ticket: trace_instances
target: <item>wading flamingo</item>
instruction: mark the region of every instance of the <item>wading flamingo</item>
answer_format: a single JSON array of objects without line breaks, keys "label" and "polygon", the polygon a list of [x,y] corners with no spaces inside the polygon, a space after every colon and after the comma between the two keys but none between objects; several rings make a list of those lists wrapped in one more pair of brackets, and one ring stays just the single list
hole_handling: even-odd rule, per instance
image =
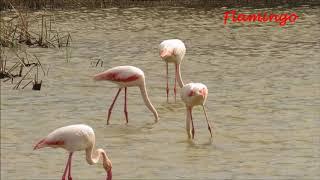
[{"label": "wading flamingo", "polygon": [[170,40],[165,40],[161,42],[159,48],[160,52],[160,56],[166,63],[166,80],[167,78],[166,87],[167,101],[168,103],[169,85],[168,67],[168,63],[174,63],[175,65],[175,77],[174,90],[175,102],[176,100],[176,86],[177,80],[180,87],[181,89],[184,85],[181,77],[180,66],[181,62],[183,59],[186,52],[186,49],[184,44],[181,40],[177,39],[168,39]]},{"label": "wading flamingo", "polygon": [[69,157],[61,180],[65,180],[67,171],[68,171],[68,180],[72,180],[71,173],[71,164],[72,156],[75,151],[79,151],[86,150],[86,157],[87,163],[91,165],[96,164],[99,160],[102,155],[103,166],[107,174],[106,180],[112,180],[112,174],[111,167],[112,169],[112,164],[106,153],[103,149],[96,149],[94,152],[95,142],[95,136],[94,132],[92,128],[86,125],[82,124],[78,124],[74,125],[71,125],[59,128],[50,133],[49,135],[40,141],[34,146],[34,150],[46,147],[59,148],[63,148],[69,151]]},{"label": "wading flamingo", "polygon": [[[181,90],[181,97],[184,102],[185,102],[187,110],[186,127],[188,137],[193,139],[195,131],[194,132],[194,127],[192,115],[192,110],[193,106],[201,105],[203,109],[207,123],[209,132],[210,132],[211,138],[212,136],[211,127],[209,122],[208,119],[206,111],[204,106],[207,98],[208,93],[208,89],[207,88],[204,84],[200,83],[191,83],[184,85]],[[191,125],[192,129],[191,131],[190,127]]]},{"label": "wading flamingo", "polygon": [[132,66],[118,66],[113,68],[112,68],[101,73],[94,75],[94,79],[98,81],[101,80],[105,80],[110,81],[118,85],[119,87],[118,91],[108,111],[107,124],[109,124],[111,113],[115,102],[121,90],[124,88],[125,92],[124,113],[125,113],[126,123],[128,123],[127,101],[127,87],[135,86],[139,86],[141,94],[143,98],[144,102],[149,110],[153,113],[155,118],[155,122],[157,122],[159,118],[156,110],[150,101],[148,97],[147,91],[146,88],[144,72],[140,69],[136,67]]}]

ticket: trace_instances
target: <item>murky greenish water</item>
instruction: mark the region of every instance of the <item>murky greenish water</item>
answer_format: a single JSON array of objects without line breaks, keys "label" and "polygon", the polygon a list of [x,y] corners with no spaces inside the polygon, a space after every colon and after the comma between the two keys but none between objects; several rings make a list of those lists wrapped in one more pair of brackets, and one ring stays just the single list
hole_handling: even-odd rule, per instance
[{"label": "murky greenish water", "polygon": [[[319,8],[304,7],[290,10],[301,16],[295,24],[282,27],[274,23],[256,24],[231,24],[223,25],[223,13],[226,9],[145,8],[63,11],[55,11],[58,26],[70,31],[73,39],[71,61],[66,64],[64,51],[56,49],[29,49],[41,58],[42,63],[50,66],[49,76],[44,79],[42,90],[38,92],[29,89],[21,90],[11,90],[12,84],[1,82],[1,179],[60,179],[67,159],[67,153],[61,149],[42,149],[38,151],[32,151],[33,144],[56,128],[70,124],[85,123],[93,127],[97,138],[97,146],[105,149],[113,162],[113,171],[114,179],[318,179],[320,175],[320,35]],[[204,117],[200,107],[194,110],[196,136],[193,141],[188,141],[185,129],[185,108],[180,99],[175,104],[172,97],[169,104],[166,103],[165,88],[165,64],[158,56],[158,46],[161,41],[170,38],[180,38],[186,43],[187,53],[182,65],[182,76],[185,82],[203,82],[208,86],[209,96],[206,104],[210,121],[214,124],[214,139],[210,140]],[[109,82],[93,82],[92,75],[117,65],[133,65],[139,67],[145,72],[148,90],[152,101],[161,116],[158,124],[152,124],[154,118],[145,106],[137,88],[128,88],[129,98],[128,104],[129,124],[125,125],[123,110],[123,93],[115,106],[110,125],[106,126],[106,110],[117,90],[115,85]],[[86,164],[84,152],[77,152],[74,157],[72,174],[74,179],[103,179],[105,174],[101,164],[92,166]],[[97,56],[104,60],[104,67],[92,67],[89,60]],[[287,9],[262,9],[261,11],[287,12]],[[169,71],[173,74],[173,65]]]}]

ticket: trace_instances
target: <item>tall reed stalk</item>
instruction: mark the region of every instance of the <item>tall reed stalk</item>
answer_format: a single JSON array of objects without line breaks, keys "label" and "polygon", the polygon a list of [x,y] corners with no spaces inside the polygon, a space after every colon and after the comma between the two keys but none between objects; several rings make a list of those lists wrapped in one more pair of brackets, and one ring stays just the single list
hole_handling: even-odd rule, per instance
[{"label": "tall reed stalk", "polygon": [[0,78],[2,82],[6,82],[10,80],[13,85],[14,79],[18,79],[18,81],[12,89],[18,89],[22,87],[23,89],[32,83],[33,85],[33,90],[40,90],[42,82],[39,75],[43,73],[42,76],[46,76],[49,69],[45,71],[38,57],[27,52],[27,48],[20,48],[24,46],[31,47],[39,47],[43,48],[56,47],[58,48],[65,47],[69,49],[65,50],[69,53],[67,58],[71,57],[69,47],[72,40],[70,33],[64,33],[54,27],[55,23],[55,18],[50,14],[45,11],[41,14],[37,16],[30,16],[27,10],[16,9],[11,5],[12,12],[7,14],[4,18],[2,11],[0,17]]},{"label": "tall reed stalk", "polygon": [[[15,13],[13,16],[7,17],[0,17],[1,21],[0,23],[1,27],[0,34],[0,46],[5,47],[14,47],[20,44],[25,44],[29,46],[35,46],[47,48],[50,47],[66,47],[70,45],[71,37],[70,33],[62,33],[57,29],[56,29],[51,25],[56,23],[55,22],[52,14],[47,13],[46,11],[38,17],[34,17],[33,19],[29,16],[28,11],[23,11],[17,9],[11,6]],[[40,21],[40,25],[38,30],[34,28]]]}]

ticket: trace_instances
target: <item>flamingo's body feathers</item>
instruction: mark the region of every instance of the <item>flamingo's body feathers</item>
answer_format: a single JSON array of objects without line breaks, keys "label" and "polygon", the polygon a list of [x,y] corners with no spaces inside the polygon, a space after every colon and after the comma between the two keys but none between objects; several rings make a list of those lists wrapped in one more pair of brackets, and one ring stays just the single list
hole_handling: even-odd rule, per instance
[{"label": "flamingo's body feathers", "polygon": [[159,47],[160,55],[161,58],[168,62],[179,63],[181,63],[182,59],[183,59],[186,52],[186,48],[184,44],[181,40],[177,39],[170,39],[168,40],[164,40],[164,41],[160,43]]},{"label": "flamingo's body feathers", "polygon": [[38,149],[39,149],[44,147],[63,148],[71,152],[83,150],[87,148],[92,145],[93,140],[95,137],[94,132],[92,128],[86,125],[82,124],[78,124],[76,125],[72,125],[59,128],[50,133],[48,136],[43,139],[33,148]]},{"label": "flamingo's body feathers", "polygon": [[69,157],[62,178],[64,180],[68,171],[68,180],[72,179],[71,174],[71,160],[72,156],[75,151],[85,150],[86,154],[86,159],[89,164],[94,164],[98,162],[101,156],[103,160],[103,166],[107,173],[107,180],[112,180],[112,171],[111,173],[112,164],[110,160],[103,149],[98,149],[94,151],[95,141],[95,135],[93,130],[90,126],[83,124],[77,124],[75,125],[71,125],[59,128],[55,130],[48,134],[45,138],[41,140],[34,146],[34,150],[39,149],[45,147],[59,148],[63,148],[69,151]]},{"label": "flamingo's body feathers", "polygon": [[194,138],[194,134],[195,134],[192,115],[192,110],[193,106],[201,105],[203,109],[207,123],[210,134],[212,138],[212,135],[211,126],[209,121],[207,115],[204,105],[206,101],[208,95],[208,91],[207,86],[201,83],[191,83],[184,85],[181,90],[181,97],[184,102],[185,102],[187,109],[186,128],[189,138]]},{"label": "flamingo's body feathers", "polygon": [[132,66],[118,66],[113,68],[112,68],[105,71],[94,76],[94,79],[98,81],[104,80],[111,81],[117,84],[121,87],[125,87],[136,86],[144,82],[144,74],[142,70],[136,67]]},{"label": "flamingo's body feathers", "polygon": [[161,42],[159,46],[159,52],[160,56],[166,63],[166,68],[167,88],[166,86],[167,101],[168,103],[169,89],[169,82],[168,67],[168,63],[174,63],[175,65],[175,77],[174,92],[175,102],[176,100],[176,92],[177,81],[179,85],[181,89],[182,88],[184,84],[181,75],[180,69],[180,65],[184,57],[186,52],[186,48],[184,44],[181,40],[177,39],[169,39]]},{"label": "flamingo's body feathers", "polygon": [[188,106],[205,105],[204,104],[207,98],[208,92],[207,86],[201,83],[188,83],[190,84],[186,84],[181,90],[181,97],[182,99],[186,104]]},{"label": "flamingo's body feathers", "polygon": [[125,98],[124,111],[126,118],[126,122],[128,123],[127,101],[127,87],[135,86],[139,86],[141,94],[145,103],[149,110],[153,113],[155,117],[155,121],[157,122],[159,118],[157,112],[154,107],[151,103],[148,96],[147,92],[146,87],[144,72],[140,69],[136,67],[132,66],[118,66],[107,70],[94,76],[94,79],[98,81],[105,80],[110,81],[118,85],[119,89],[108,111],[107,125],[108,124],[109,124],[110,117],[113,106],[122,88],[126,89],[125,90]]}]

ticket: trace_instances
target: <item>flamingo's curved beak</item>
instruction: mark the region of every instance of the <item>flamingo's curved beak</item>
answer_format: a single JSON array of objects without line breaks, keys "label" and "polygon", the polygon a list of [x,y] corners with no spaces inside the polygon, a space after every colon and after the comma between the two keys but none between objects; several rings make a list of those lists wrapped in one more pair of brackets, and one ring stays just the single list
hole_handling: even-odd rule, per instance
[{"label": "flamingo's curved beak", "polygon": [[107,175],[106,180],[112,180],[112,170],[111,169],[107,171]]},{"label": "flamingo's curved beak", "polygon": [[204,99],[207,93],[205,89],[201,89],[201,91],[200,89],[198,94],[202,96]]},{"label": "flamingo's curved beak", "polygon": [[173,53],[173,51],[167,50],[162,50],[160,53],[160,57],[162,58],[166,58],[172,55]]},{"label": "flamingo's curved beak", "polygon": [[33,150],[36,150],[44,147],[45,145],[45,139],[40,140],[34,147]]}]

